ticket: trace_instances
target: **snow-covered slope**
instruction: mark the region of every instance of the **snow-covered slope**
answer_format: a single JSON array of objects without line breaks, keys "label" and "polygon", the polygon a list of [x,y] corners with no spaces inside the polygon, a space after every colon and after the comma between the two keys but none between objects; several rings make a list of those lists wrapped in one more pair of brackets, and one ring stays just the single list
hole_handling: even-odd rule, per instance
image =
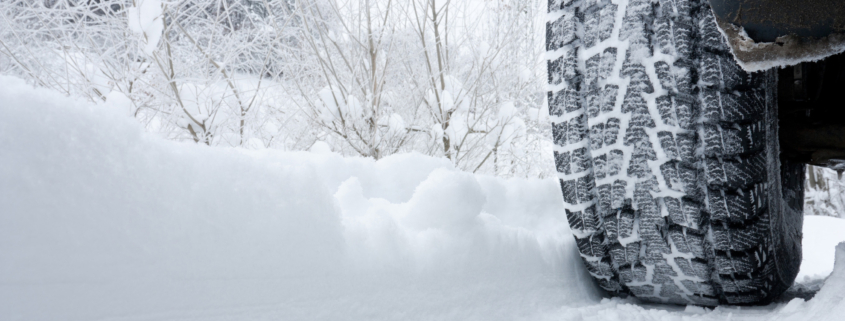
[{"label": "snow-covered slope", "polygon": [[416,319],[467,320],[560,319],[564,320],[722,318],[733,315],[734,319],[800,319],[812,312],[820,318],[845,315],[845,247],[840,246],[836,269],[816,298],[755,308],[720,308],[713,310],[654,305],[642,306],[630,300],[602,299],[583,269],[565,220],[559,188],[555,180],[504,180],[456,171],[445,161],[414,154],[399,155],[380,160],[341,157],[330,153],[291,153],[214,148],[168,141],[144,133],[134,121],[105,106],[91,105],[32,88],[13,78],[0,77],[0,320],[397,320]]}]

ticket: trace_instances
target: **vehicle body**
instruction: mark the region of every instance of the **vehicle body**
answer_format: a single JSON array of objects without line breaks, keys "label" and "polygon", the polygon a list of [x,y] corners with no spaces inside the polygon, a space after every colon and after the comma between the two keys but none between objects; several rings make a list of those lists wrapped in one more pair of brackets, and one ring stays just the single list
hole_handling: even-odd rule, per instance
[{"label": "vehicle body", "polygon": [[845,2],[838,0],[815,0],[803,1],[781,0],[709,0],[718,25],[728,38],[732,51],[740,65],[746,70],[755,71],[778,66],[787,66],[809,61],[816,61],[841,52],[845,49]]},{"label": "vehicle body", "polygon": [[831,168],[841,172],[845,169],[845,54],[845,0],[812,0],[802,1],[780,0],[709,0],[717,23],[727,38],[737,62],[746,70],[753,71],[779,67],[778,105],[781,125],[781,152],[784,157],[804,163]]}]

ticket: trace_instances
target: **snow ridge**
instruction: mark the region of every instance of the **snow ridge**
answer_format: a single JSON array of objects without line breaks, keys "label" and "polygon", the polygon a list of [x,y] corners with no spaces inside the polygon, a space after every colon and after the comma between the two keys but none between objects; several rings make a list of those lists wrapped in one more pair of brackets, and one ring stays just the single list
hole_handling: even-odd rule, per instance
[{"label": "snow ridge", "polygon": [[550,312],[564,305],[600,298],[580,263],[566,222],[561,213],[562,201],[555,180],[507,180],[460,172],[445,159],[413,154],[396,155],[377,161],[365,158],[345,158],[316,146],[312,152],[251,151],[168,141],[143,132],[138,123],[111,105],[91,105],[42,89],[34,89],[18,79],[0,76],[0,215],[0,315],[11,320],[107,320],[256,319],[317,320],[364,319],[372,320],[423,319],[508,320]]}]

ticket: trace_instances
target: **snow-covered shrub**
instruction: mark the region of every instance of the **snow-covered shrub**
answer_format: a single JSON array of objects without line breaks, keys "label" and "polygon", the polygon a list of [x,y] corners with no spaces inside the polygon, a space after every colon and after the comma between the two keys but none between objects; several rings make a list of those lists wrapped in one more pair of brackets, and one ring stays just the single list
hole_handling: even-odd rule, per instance
[{"label": "snow-covered shrub", "polygon": [[151,0],[99,1],[67,0],[43,1],[16,0],[0,2],[5,25],[0,32],[0,73],[20,75],[38,85],[55,89],[70,95],[83,96],[93,101],[103,101],[114,91],[132,100],[128,111],[152,131],[172,139],[189,140],[212,145],[270,147],[285,149],[303,149],[311,145],[300,145],[301,131],[294,128],[308,128],[303,119],[291,119],[298,111],[280,103],[291,100],[281,87],[284,65],[293,61],[286,54],[288,47],[297,45],[292,32],[286,32],[295,22],[294,8],[287,0],[186,0],[175,2]]}]

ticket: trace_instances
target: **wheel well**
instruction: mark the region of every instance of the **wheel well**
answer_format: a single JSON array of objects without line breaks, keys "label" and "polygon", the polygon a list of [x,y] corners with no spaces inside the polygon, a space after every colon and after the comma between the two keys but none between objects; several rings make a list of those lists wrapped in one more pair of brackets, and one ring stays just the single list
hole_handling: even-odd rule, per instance
[{"label": "wheel well", "polygon": [[778,70],[778,83],[779,133],[782,159],[831,168],[841,172],[845,170],[845,53],[841,53],[819,61],[802,63]]}]

